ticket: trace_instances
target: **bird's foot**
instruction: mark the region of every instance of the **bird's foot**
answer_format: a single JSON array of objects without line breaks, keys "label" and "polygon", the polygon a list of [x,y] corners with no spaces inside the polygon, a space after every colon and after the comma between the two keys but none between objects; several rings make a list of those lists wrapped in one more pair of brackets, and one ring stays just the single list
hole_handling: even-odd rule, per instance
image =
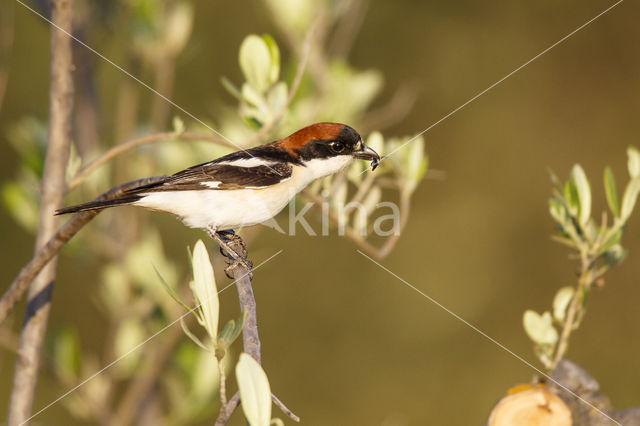
[{"label": "bird's foot", "polygon": [[212,238],[219,244],[221,254],[228,258],[228,265],[225,269],[225,273],[230,279],[234,279],[233,271],[242,265],[251,280],[252,278],[252,270],[253,266],[252,262],[247,259],[248,251],[244,242],[241,237],[236,234],[233,230],[218,231],[207,229],[207,231]]}]

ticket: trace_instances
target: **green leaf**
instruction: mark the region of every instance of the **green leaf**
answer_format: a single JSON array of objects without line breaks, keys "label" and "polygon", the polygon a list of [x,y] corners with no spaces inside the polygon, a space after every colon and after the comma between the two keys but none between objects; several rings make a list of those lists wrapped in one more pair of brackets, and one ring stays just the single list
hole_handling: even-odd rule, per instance
[{"label": "green leaf", "polygon": [[551,314],[547,311],[541,316],[536,312],[532,310],[526,310],[523,316],[523,325],[526,332],[533,342],[539,345],[553,345],[557,342],[558,338],[557,330],[553,327]]},{"label": "green leaf", "polygon": [[184,317],[180,317],[180,321],[181,327],[186,335],[197,345],[203,349],[210,352],[210,348],[208,348],[188,327],[184,321]]},{"label": "green leaf", "polygon": [[630,216],[635,206],[638,194],[640,193],[640,178],[636,178],[629,181],[624,192],[623,196],[621,209],[620,218],[622,222],[626,222]]},{"label": "green leaf", "polygon": [[254,130],[259,130],[263,125],[263,123],[257,119],[253,117],[248,117],[244,116],[246,117],[242,117],[242,121],[250,128]]},{"label": "green leaf", "polygon": [[280,72],[280,52],[277,44],[273,38],[268,34],[263,34],[262,37],[263,40],[267,46],[270,54],[271,66],[269,70],[269,83],[272,84],[278,81],[279,76]]},{"label": "green leaf", "polygon": [[23,227],[29,231],[36,231],[38,224],[38,219],[39,215],[38,210],[37,192],[34,188],[31,192],[23,182],[18,183],[11,181],[3,184],[1,190],[3,203],[14,219]]},{"label": "green leaf", "polygon": [[573,297],[575,290],[571,286],[567,286],[559,289],[554,298],[553,303],[553,315],[556,320],[562,323],[565,319],[566,314],[566,310]]},{"label": "green leaf", "polygon": [[144,329],[141,322],[136,318],[128,318],[120,322],[115,335],[113,345],[113,351],[116,356],[124,358],[117,364],[121,374],[128,376],[133,374],[139,363],[141,354],[140,351],[135,351],[136,347],[146,338]]},{"label": "green leaf", "polygon": [[64,327],[55,333],[53,349],[53,357],[55,361],[55,367],[58,374],[68,380],[77,380],[80,374],[81,358],[80,341],[76,329],[69,327]]},{"label": "green leaf", "polygon": [[599,252],[600,254],[604,253],[620,242],[622,235],[622,228],[617,228],[614,232],[609,231],[609,234],[601,246]]},{"label": "green leaf", "polygon": [[367,138],[365,144],[372,149],[381,156],[385,155],[384,144],[384,138],[382,134],[378,131],[372,131]]},{"label": "green leaf", "polygon": [[608,266],[613,266],[621,262],[626,256],[626,250],[619,244],[615,244],[609,249],[605,252],[603,257]]},{"label": "green leaf", "polygon": [[224,340],[227,346],[229,346],[237,339],[240,334],[242,330],[246,315],[246,310],[245,309],[237,320],[231,320],[228,322],[219,336],[219,340],[222,339]]},{"label": "green leaf", "polygon": [[548,202],[549,204],[549,210],[550,214],[555,221],[564,226],[566,219],[566,210],[564,204],[555,198],[550,198]]},{"label": "green leaf", "polygon": [[248,354],[242,353],[236,367],[236,376],[241,398],[243,411],[247,420],[251,426],[269,426],[271,419],[271,408],[272,400],[270,387],[267,376],[261,366]]},{"label": "green leaf", "polygon": [[606,166],[604,173],[604,182],[606,197],[609,207],[614,217],[619,217],[620,213],[616,184],[614,175],[610,167]]},{"label": "green leaf", "polygon": [[219,302],[214,274],[207,250],[202,240],[198,240],[194,248],[193,255],[193,276],[194,280],[190,283],[196,305],[201,314],[202,321],[201,324],[207,331],[212,341],[216,341],[219,317]]},{"label": "green leaf", "polygon": [[591,193],[590,186],[583,169],[580,165],[576,164],[572,169],[571,178],[574,182],[578,197],[579,215],[579,223],[584,229],[591,215]]},{"label": "green leaf", "polygon": [[256,35],[248,35],[241,44],[239,55],[239,63],[243,73],[248,83],[258,92],[264,93],[270,85],[270,77],[272,73],[271,54],[270,48],[263,38]]},{"label": "green leaf", "polygon": [[410,187],[408,188],[410,192],[413,192],[424,175],[427,169],[427,162],[424,153],[424,138],[421,136],[411,142],[407,154],[407,162],[406,167],[407,175],[411,183]]},{"label": "green leaf", "polygon": [[287,84],[283,82],[279,82],[272,86],[272,87],[269,91],[266,98],[266,102],[270,111],[271,117],[278,111],[285,107],[288,96]]},{"label": "green leaf", "polygon": [[564,186],[564,198],[567,204],[568,209],[570,214],[575,217],[579,210],[579,202],[577,190],[574,180],[570,177],[566,182]]},{"label": "green leaf", "polygon": [[636,148],[631,146],[627,149],[628,159],[628,170],[631,177],[633,179],[640,177],[640,152]]},{"label": "green leaf", "polygon": [[[158,270],[152,262],[152,266],[157,275],[165,289],[174,300],[180,304],[189,311],[193,310],[186,303],[182,301],[178,295],[171,286],[167,283]],[[195,316],[197,317],[196,311],[193,311]]]},{"label": "green leaf", "polygon": [[226,77],[222,77],[221,79],[221,83],[224,88],[232,95],[238,100],[242,100],[242,94],[240,89],[236,86]]},{"label": "green leaf", "polygon": [[184,132],[185,130],[185,126],[184,121],[180,118],[182,117],[175,115],[172,120],[172,125],[174,133],[179,134]]}]

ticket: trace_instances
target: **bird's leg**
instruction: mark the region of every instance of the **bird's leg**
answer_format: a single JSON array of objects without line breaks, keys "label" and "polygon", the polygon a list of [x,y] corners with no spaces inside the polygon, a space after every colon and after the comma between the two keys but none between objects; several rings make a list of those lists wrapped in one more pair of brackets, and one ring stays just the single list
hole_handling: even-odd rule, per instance
[{"label": "bird's leg", "polygon": [[221,253],[228,258],[229,264],[225,271],[226,275],[231,279],[234,279],[232,272],[239,264],[246,268],[251,279],[252,275],[252,262],[247,259],[248,252],[242,238],[235,234],[233,230],[216,231],[215,228],[207,228],[206,230],[210,237],[214,239],[219,244]]}]

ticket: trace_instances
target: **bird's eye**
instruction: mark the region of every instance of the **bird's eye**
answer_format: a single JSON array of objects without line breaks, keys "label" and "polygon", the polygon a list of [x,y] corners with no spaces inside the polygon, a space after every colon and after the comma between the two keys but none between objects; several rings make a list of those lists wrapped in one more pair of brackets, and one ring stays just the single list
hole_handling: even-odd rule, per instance
[{"label": "bird's eye", "polygon": [[331,150],[336,153],[339,153],[343,151],[345,147],[343,143],[339,142],[332,142],[330,145]]}]

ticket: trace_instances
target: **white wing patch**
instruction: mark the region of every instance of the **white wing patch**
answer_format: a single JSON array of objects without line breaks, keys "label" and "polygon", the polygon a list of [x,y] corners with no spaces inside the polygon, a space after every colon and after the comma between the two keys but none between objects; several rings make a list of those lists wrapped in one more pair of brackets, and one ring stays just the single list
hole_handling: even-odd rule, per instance
[{"label": "white wing patch", "polygon": [[206,182],[201,182],[200,184],[207,187],[212,189],[216,189],[220,187],[221,182],[217,181],[208,181]]},{"label": "white wing patch", "polygon": [[227,165],[239,167],[247,167],[268,166],[270,167],[276,164],[275,162],[255,157],[251,158],[245,159],[238,159],[229,161],[225,161],[214,163],[217,165]]}]

